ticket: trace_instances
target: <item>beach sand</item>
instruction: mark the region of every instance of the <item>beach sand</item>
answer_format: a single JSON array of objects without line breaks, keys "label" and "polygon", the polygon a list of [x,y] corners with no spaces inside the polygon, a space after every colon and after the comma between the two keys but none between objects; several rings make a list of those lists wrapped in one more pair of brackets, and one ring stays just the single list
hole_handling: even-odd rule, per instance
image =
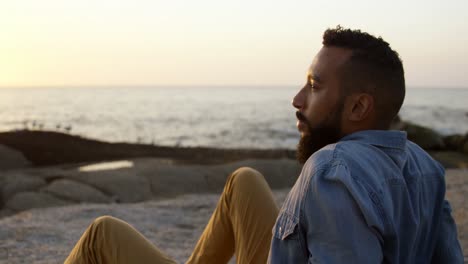
[{"label": "beach sand", "polygon": [[[172,199],[131,204],[93,205],[77,205],[57,208],[35,209],[0,220],[1,231],[0,236],[2,243],[0,247],[4,252],[8,250],[8,260],[4,259],[2,263],[62,263],[82,233],[94,218],[104,215],[111,215],[127,221],[143,234],[159,248],[179,263],[182,263],[188,259],[195,244],[207,222],[219,198],[219,194],[196,194],[187,195]],[[279,204],[284,198],[289,190],[278,190],[274,192]]]}]

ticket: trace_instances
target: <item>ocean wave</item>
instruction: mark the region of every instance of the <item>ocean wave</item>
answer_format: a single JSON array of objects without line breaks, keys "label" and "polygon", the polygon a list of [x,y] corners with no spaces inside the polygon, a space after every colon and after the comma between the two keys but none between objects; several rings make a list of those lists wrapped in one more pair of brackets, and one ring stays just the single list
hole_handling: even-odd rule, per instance
[{"label": "ocean wave", "polygon": [[[55,130],[111,142],[135,142],[168,146],[199,146],[229,148],[281,148],[294,149],[299,139],[296,127],[295,109],[291,106],[290,101],[296,90],[290,87],[283,89],[231,89],[225,89],[133,89],[126,90],[118,89],[78,89],[63,91],[55,89],[52,97],[49,90],[34,91],[34,99],[16,101],[6,100],[2,93],[15,93],[14,98],[23,98],[31,95],[17,90],[0,91],[0,130],[32,129]],[[464,134],[468,132],[468,107],[465,102],[468,94],[465,90],[422,90],[409,90],[400,115],[402,119],[432,128],[444,135],[453,134]]]}]

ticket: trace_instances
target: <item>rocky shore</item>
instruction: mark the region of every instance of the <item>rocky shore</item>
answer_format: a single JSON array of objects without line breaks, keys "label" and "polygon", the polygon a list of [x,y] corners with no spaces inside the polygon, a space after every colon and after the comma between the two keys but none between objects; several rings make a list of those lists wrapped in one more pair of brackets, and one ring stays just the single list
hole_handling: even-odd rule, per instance
[{"label": "rocky shore", "polygon": [[84,203],[133,203],[156,199],[166,198],[184,194],[197,193],[217,193],[222,190],[226,177],[237,168],[244,166],[254,167],[264,174],[272,187],[277,188],[291,186],[300,172],[300,166],[296,161],[288,159],[278,159],[248,160],[218,165],[208,165],[178,164],[169,159],[141,158],[126,161],[102,163],[91,165],[71,165],[48,167],[32,169],[24,169],[4,171],[0,176],[0,190],[2,205],[0,212],[0,216],[8,216],[28,209],[70,205]]},{"label": "rocky shore", "polygon": [[414,142],[424,149],[428,151],[456,152],[468,154],[468,133],[461,135],[442,135],[435,131],[429,128],[406,121],[401,120],[398,116],[393,122],[392,129],[406,131],[407,133],[408,139]]},{"label": "rocky shore", "polygon": [[0,221],[0,263],[62,263],[66,256],[85,228],[95,218],[102,215],[110,215],[124,219],[132,224],[158,246],[181,263],[186,260],[205,225],[214,207],[228,175],[238,167],[247,166],[255,168],[264,174],[271,187],[284,190],[275,191],[279,204],[289,190],[283,188],[293,184],[301,168],[296,161],[289,159],[252,159],[223,164],[211,165],[180,164],[168,159],[150,158],[141,158],[109,163],[63,165],[59,166],[6,170],[0,176],[0,182],[3,205]]},{"label": "rocky shore", "polygon": [[[247,150],[200,148],[172,148],[138,144],[108,143],[55,132],[35,131],[0,132],[0,263],[61,263],[88,224],[96,217],[102,215],[112,215],[128,221],[171,256],[180,262],[186,260],[216,203],[227,176],[238,167],[247,166],[255,168],[264,174],[280,203],[299,174],[301,167],[294,159],[294,152],[289,150]],[[464,200],[468,192],[468,156],[465,149],[468,135],[443,137],[432,131],[406,123],[400,123],[399,127],[408,131],[408,137],[425,148],[446,167],[447,198],[451,203],[464,253],[468,252],[468,209]]]}]

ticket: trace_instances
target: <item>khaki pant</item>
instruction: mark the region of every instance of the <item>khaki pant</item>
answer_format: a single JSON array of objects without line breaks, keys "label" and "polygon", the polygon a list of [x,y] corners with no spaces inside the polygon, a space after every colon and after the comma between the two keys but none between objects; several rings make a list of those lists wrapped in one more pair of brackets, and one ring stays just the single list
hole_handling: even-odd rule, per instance
[{"label": "khaki pant", "polygon": [[[278,213],[278,208],[275,202],[271,191],[263,176],[258,172],[249,168],[240,168],[229,176],[219,201],[192,254],[187,263],[191,264],[200,263],[227,263],[234,253],[238,263],[266,263],[272,235],[271,231]],[[79,263],[91,263],[95,264],[108,263],[116,264],[121,263],[138,263],[145,264],[176,263],[171,258],[167,256],[131,226],[123,221],[106,215],[95,220],[86,230],[65,261],[66,264]]]}]

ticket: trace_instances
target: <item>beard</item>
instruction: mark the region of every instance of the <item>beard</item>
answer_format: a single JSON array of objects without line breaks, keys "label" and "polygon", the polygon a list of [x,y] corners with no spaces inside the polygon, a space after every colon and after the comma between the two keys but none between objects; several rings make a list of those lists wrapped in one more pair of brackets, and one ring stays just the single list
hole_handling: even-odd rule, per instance
[{"label": "beard", "polygon": [[302,135],[297,147],[296,156],[297,160],[302,164],[306,162],[312,154],[329,144],[335,143],[339,141],[341,137],[341,132],[340,119],[343,107],[341,106],[331,115],[319,124],[313,127],[307,119],[298,111],[296,114],[297,118],[303,122],[307,125],[307,131]]}]

